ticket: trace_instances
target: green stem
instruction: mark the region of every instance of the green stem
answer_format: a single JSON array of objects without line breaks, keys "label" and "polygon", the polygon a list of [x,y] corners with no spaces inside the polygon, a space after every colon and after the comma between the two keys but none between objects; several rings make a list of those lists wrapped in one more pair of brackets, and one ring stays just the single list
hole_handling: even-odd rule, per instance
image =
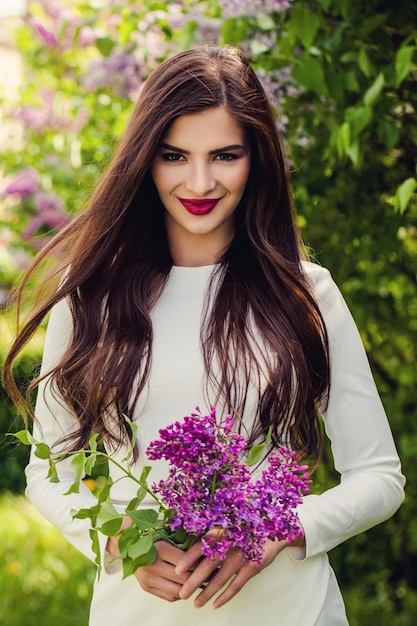
[{"label": "green stem", "polygon": [[[140,486],[144,488],[149,495],[159,504],[159,506],[165,510],[169,510],[168,509],[167,505],[151,490],[146,483],[144,484],[134,475],[127,469],[122,465],[106,453],[101,451],[96,450],[94,451],[89,451],[90,455],[100,456],[105,458],[112,463],[123,472],[126,476],[130,478]],[[72,456],[79,453],[80,451],[73,452],[62,454],[52,455],[55,462],[58,462],[69,456]]]}]

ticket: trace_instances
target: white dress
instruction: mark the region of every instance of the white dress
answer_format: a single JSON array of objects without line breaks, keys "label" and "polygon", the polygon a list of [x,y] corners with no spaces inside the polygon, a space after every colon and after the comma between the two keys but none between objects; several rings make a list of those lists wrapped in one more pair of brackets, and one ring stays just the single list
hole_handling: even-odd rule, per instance
[{"label": "white dress", "polygon": [[[183,626],[197,623],[201,626],[251,626],[261,618],[263,626],[346,626],[347,622],[343,601],[327,556],[329,550],[351,537],[389,518],[402,503],[404,479],[390,429],[374,383],[358,331],[342,297],[327,270],[306,262],[303,268],[311,282],[328,330],[331,355],[331,390],[327,411],[324,417],[326,432],[331,441],[335,467],[341,477],[340,484],[320,495],[307,495],[298,510],[306,538],[306,549],[286,548],[266,569],[249,581],[231,601],[221,608],[214,610],[211,603],[200,609],[193,608],[192,599],[169,603],[143,591],[133,576],[122,581],[121,571],[104,570],[95,584],[89,622],[90,626]],[[199,346],[200,320],[212,266],[202,267],[173,267],[167,284],[152,314],[154,333],[152,368],[147,393],[137,410],[139,444],[142,451],[157,437],[160,428],[191,413],[198,404],[204,410],[203,364]],[[89,558],[93,558],[86,520],[72,520],[70,510],[92,505],[94,498],[85,487],[79,494],[63,495],[73,481],[74,473],[69,461],[58,464],[60,483],[50,483],[46,478],[46,463],[32,454],[27,470],[27,496],[73,545]],[[38,395],[34,436],[51,444],[74,427],[73,420],[67,411],[52,398],[47,385],[42,385]],[[68,340],[72,321],[66,303],[61,302],[53,309],[46,336],[43,365],[44,370],[58,359]],[[114,488],[113,497],[117,506],[127,503],[137,489],[124,480]],[[151,479],[156,481],[166,475],[166,464],[152,461]],[[137,473],[145,460],[142,454],[137,466]],[[106,540],[103,536],[103,553]]]}]

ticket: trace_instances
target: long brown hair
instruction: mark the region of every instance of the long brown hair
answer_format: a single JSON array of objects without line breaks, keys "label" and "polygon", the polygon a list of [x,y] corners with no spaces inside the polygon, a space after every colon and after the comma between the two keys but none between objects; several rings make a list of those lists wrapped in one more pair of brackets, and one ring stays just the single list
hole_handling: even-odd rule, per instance
[{"label": "long brown hair", "polygon": [[[272,427],[274,444],[289,440],[304,456],[320,454],[321,436],[316,407],[325,399],[329,386],[329,357],[325,326],[301,265],[301,246],[283,148],[273,111],[256,75],[245,58],[237,49],[200,46],[181,53],[162,63],[146,80],[125,133],[108,168],[100,180],[85,210],[48,244],[29,269],[19,291],[21,295],[30,275],[54,254],[61,259],[55,274],[60,281],[19,331],[4,364],[4,386],[19,407],[30,414],[29,394],[40,383],[39,377],[32,382],[25,399],[19,391],[12,375],[13,361],[33,335],[47,313],[62,298],[68,299],[73,319],[72,338],[61,360],[50,373],[53,388],[77,418],[79,427],[67,442],[74,449],[85,446],[94,431],[105,440],[120,444],[131,434],[122,414],[131,415],[148,378],[152,354],[152,327],[150,312],[163,289],[173,263],[165,231],[163,207],[150,174],[150,165],[168,128],[177,117],[222,105],[245,129],[251,152],[251,169],[244,194],[235,214],[235,237],[222,260],[216,285],[200,336],[208,381],[213,383],[229,409],[239,418],[243,412],[250,378],[254,371],[259,380],[266,367],[266,388],[259,387],[258,417],[248,437],[249,445]],[[214,359],[220,365],[220,374],[212,374]],[[266,348],[269,357],[261,363],[259,353]],[[256,340],[252,329],[256,328],[262,345]]]}]

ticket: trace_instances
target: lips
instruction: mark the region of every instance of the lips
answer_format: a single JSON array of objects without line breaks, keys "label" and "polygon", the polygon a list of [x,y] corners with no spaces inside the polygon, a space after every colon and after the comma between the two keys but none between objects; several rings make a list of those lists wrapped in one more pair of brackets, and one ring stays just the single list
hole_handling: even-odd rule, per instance
[{"label": "lips", "polygon": [[219,202],[220,198],[214,199],[188,199],[178,198],[181,203],[186,209],[190,213],[194,215],[205,215],[211,212]]}]

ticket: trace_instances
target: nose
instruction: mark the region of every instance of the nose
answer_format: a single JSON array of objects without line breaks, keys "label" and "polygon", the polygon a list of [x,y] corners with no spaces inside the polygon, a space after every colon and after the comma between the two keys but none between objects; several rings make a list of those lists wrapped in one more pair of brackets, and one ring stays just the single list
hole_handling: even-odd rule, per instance
[{"label": "nose", "polygon": [[193,195],[193,197],[204,197],[216,187],[216,181],[209,164],[200,162],[191,164],[188,169],[186,181],[186,187],[189,193]]}]

